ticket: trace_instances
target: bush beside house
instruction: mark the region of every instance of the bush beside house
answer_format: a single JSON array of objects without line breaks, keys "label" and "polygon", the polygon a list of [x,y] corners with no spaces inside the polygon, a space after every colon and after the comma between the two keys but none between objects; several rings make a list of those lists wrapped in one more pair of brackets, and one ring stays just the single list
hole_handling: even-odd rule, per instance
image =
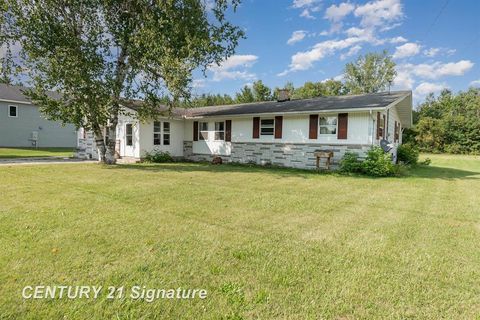
[{"label": "bush beside house", "polygon": [[373,146],[367,153],[367,155],[364,161],[361,161],[357,153],[347,152],[342,159],[340,163],[340,171],[344,173],[359,173],[371,176],[375,176],[379,177],[384,176],[390,176],[395,173],[394,166],[392,162],[392,155],[389,153],[385,153],[379,146]]},{"label": "bush beside house", "polygon": [[153,152],[146,152],[144,156],[144,162],[151,163],[167,163],[174,162],[174,160],[172,156],[171,156],[169,152],[165,152],[156,150],[151,151]]}]

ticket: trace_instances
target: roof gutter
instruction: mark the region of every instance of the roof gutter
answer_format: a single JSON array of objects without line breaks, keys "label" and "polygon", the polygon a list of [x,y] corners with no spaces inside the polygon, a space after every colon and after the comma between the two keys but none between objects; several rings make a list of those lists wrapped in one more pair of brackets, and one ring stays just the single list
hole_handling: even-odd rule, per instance
[{"label": "roof gutter", "polygon": [[194,119],[213,118],[224,117],[248,117],[276,115],[302,115],[306,114],[327,113],[325,114],[331,113],[354,112],[366,112],[374,110],[385,110],[387,107],[376,107],[374,108],[357,108],[343,109],[321,110],[302,111],[280,112],[256,113],[234,114],[222,114],[199,116],[183,116],[187,119]]},{"label": "roof gutter", "polygon": [[0,99],[0,102],[14,103],[19,104],[25,104],[32,105],[32,103],[28,101],[24,101],[12,100],[4,99]]}]

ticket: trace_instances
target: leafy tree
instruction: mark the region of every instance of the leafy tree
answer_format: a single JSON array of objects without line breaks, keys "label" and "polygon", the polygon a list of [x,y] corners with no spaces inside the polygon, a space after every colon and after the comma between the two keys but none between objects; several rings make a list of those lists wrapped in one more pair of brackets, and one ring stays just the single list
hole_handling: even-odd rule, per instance
[{"label": "leafy tree", "polygon": [[268,101],[272,99],[271,90],[270,88],[263,84],[262,80],[259,80],[254,82],[252,87],[253,89],[254,100],[257,101]]},{"label": "leafy tree", "polygon": [[[239,40],[244,34],[240,29],[226,20],[226,14],[231,6],[234,11],[240,0],[214,0],[214,8],[208,12],[204,0],[151,1],[131,0],[84,0],[74,1],[42,0],[3,0],[0,9],[2,24],[0,31],[0,44],[9,47],[19,43],[21,51],[17,58],[9,60],[22,67],[23,73],[17,77],[33,86],[27,93],[50,119],[68,122],[93,131],[101,160],[106,163],[115,163],[114,153],[118,118],[122,111],[121,104],[123,99],[141,99],[145,101],[139,112],[139,117],[155,116],[160,97],[167,94],[174,105],[181,99],[189,99],[192,71],[199,68],[205,71],[208,65],[216,64],[233,54]],[[57,90],[61,94],[53,97],[48,90]]]},{"label": "leafy tree", "polygon": [[293,96],[293,98],[298,99],[304,99],[322,96],[321,91],[321,89],[319,83],[315,83],[309,81],[304,83],[304,85],[300,87],[295,89]]},{"label": "leafy tree", "polygon": [[480,154],[480,89],[471,88],[468,91],[455,94],[448,90],[443,90],[437,98],[432,94],[427,97],[425,102],[420,105],[418,111],[418,121],[410,134],[418,146],[422,151],[435,152],[466,153]]},{"label": "leafy tree", "polygon": [[386,51],[381,52],[383,53],[369,53],[363,56],[358,57],[356,61],[346,65],[344,74],[345,86],[348,92],[352,94],[369,93],[375,93],[386,89],[389,83],[393,81],[396,75],[395,66],[396,65]]},{"label": "leafy tree", "polygon": [[323,82],[322,83],[322,94],[325,96],[337,96],[346,94],[346,90],[344,84],[340,81],[332,79],[330,79]]},{"label": "leafy tree", "polygon": [[239,93],[236,93],[236,97],[235,99],[237,103],[248,103],[256,101],[252,90],[249,86],[245,85],[241,90]]},{"label": "leafy tree", "polygon": [[304,85],[295,89],[293,94],[293,98],[298,99],[302,99],[318,97],[325,96],[333,96],[344,95],[346,92],[345,88],[341,81],[331,79],[321,82],[305,82]]},{"label": "leafy tree", "polygon": [[218,94],[217,95],[209,94],[202,94],[202,95],[193,99],[192,99],[191,103],[186,103],[185,106],[188,107],[202,107],[209,106],[226,105],[233,104],[234,102],[233,98],[227,94],[222,95]]}]

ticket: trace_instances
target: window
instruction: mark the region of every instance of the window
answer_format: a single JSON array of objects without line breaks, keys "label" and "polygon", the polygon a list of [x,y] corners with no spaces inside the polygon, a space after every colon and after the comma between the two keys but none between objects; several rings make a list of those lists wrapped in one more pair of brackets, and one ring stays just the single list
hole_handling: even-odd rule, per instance
[{"label": "window", "polygon": [[208,140],[208,122],[199,122],[199,140]]},{"label": "window", "polygon": [[261,127],[260,125],[261,130],[260,131],[261,135],[273,135],[274,133],[274,119],[262,119],[261,122]]},{"label": "window", "polygon": [[18,115],[18,108],[19,107],[10,105],[8,110],[9,114],[8,112],[9,117],[17,117]]},{"label": "window", "polygon": [[168,122],[163,122],[163,144],[166,145],[170,145],[170,123]]},{"label": "window", "polygon": [[385,135],[385,116],[383,116],[380,120],[379,124],[378,125],[378,135],[380,139],[384,139]]},{"label": "window", "polygon": [[225,129],[224,122],[215,122],[215,133],[214,140],[218,140],[218,141],[226,139],[225,138]]},{"label": "window", "polygon": [[327,117],[323,116],[319,118],[319,131],[320,135],[335,135],[337,131],[337,117],[333,116],[329,116]]},{"label": "window", "polygon": [[125,137],[127,147],[128,146],[132,146],[133,144],[133,129],[132,124],[126,124]]},{"label": "window", "polygon": [[161,122],[159,121],[154,121],[153,128],[153,144],[156,145],[161,145]]}]

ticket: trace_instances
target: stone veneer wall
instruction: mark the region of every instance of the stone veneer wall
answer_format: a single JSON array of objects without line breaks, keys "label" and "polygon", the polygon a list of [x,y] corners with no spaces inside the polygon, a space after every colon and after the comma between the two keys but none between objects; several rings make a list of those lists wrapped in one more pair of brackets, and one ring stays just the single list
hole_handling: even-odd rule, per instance
[{"label": "stone veneer wall", "polygon": [[[220,156],[225,162],[248,163],[253,163],[261,165],[269,164],[288,167],[306,169],[316,169],[316,158],[313,152],[329,150],[334,153],[330,169],[334,170],[337,169],[340,161],[346,151],[357,152],[360,157],[364,157],[371,146],[369,145],[343,145],[323,144],[289,143],[246,143],[232,142],[231,152],[231,156]],[[184,141],[184,158],[193,161],[209,161],[215,156],[202,154],[194,154],[192,141]]]}]

